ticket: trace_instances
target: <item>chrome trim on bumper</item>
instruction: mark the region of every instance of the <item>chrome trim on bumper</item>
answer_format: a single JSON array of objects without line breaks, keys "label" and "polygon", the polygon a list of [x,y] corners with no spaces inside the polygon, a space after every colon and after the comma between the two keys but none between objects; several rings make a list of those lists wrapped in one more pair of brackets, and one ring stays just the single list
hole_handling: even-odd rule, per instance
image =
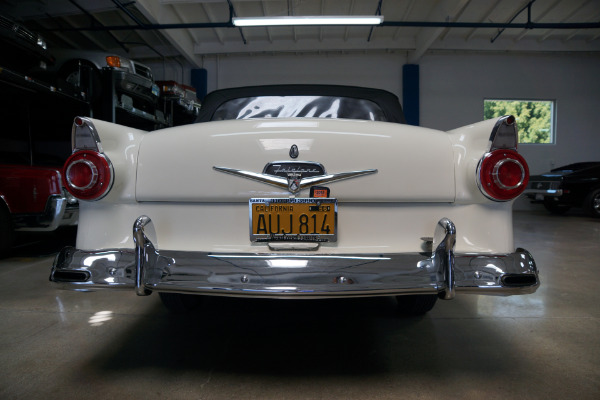
[{"label": "chrome trim on bumper", "polygon": [[43,232],[56,230],[59,226],[68,225],[76,225],[78,214],[78,209],[67,209],[68,200],[64,195],[52,195],[48,198],[44,212],[40,214],[20,215],[14,222],[16,231],[30,231]]},{"label": "chrome trim on bumper", "polygon": [[70,289],[85,290],[101,288],[134,289],[138,295],[149,295],[152,291],[229,296],[246,296],[276,298],[317,298],[419,294],[437,294],[444,299],[452,299],[456,292],[497,295],[505,295],[533,293],[539,285],[538,272],[533,258],[526,250],[520,249],[510,254],[454,254],[456,229],[449,219],[440,220],[434,234],[434,250],[432,254],[425,253],[333,255],[303,254],[217,254],[213,253],[157,250],[153,224],[149,217],[143,216],[137,219],[134,226],[135,249],[121,249],[86,251],[69,248],[63,249],[56,258],[49,279]]},{"label": "chrome trim on bumper", "polygon": [[523,194],[526,195],[530,195],[541,194],[547,196],[551,196],[555,197],[562,196],[563,194],[563,190],[561,189],[549,189],[545,190],[531,189],[526,189]]}]

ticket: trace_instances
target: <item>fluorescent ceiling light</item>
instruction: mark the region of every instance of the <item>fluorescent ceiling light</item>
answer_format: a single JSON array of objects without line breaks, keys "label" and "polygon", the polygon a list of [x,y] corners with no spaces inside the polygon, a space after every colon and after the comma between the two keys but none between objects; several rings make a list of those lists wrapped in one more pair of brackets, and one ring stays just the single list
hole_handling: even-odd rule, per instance
[{"label": "fluorescent ceiling light", "polygon": [[235,17],[231,19],[235,26],[279,26],[302,25],[380,25],[383,21],[383,16],[283,16],[281,17],[259,17],[239,18]]}]

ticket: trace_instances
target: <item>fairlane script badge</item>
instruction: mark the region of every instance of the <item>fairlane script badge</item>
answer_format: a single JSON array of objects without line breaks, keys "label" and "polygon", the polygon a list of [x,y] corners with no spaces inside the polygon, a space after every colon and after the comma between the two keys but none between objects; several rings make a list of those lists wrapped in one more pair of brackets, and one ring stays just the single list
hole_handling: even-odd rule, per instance
[{"label": "fairlane script badge", "polygon": [[292,175],[296,175],[304,178],[313,176],[324,175],[326,174],[324,166],[321,163],[309,162],[281,161],[282,162],[273,162],[266,165],[263,170],[263,174],[265,174],[283,177],[289,177]]},{"label": "fairlane script badge", "polygon": [[310,162],[293,162],[286,161],[282,162],[273,162],[266,165],[262,173],[247,171],[227,167],[213,166],[215,170],[279,187],[287,190],[294,195],[304,189],[317,185],[321,185],[365,175],[375,174],[379,170],[373,169],[345,172],[332,174],[327,174],[322,164]]}]

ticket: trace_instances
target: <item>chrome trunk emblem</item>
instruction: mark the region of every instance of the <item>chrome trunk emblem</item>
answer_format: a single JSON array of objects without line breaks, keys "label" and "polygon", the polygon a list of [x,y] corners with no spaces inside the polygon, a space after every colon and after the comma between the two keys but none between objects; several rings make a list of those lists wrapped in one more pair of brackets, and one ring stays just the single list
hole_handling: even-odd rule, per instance
[{"label": "chrome trunk emblem", "polygon": [[294,159],[298,158],[299,154],[299,150],[297,145],[295,144],[293,144],[290,149],[289,153],[290,157]]},{"label": "chrome trunk emblem", "polygon": [[267,184],[288,190],[290,193],[295,194],[304,189],[317,185],[321,185],[365,175],[375,174],[379,170],[373,169],[345,172],[333,174],[327,174],[323,166],[319,163],[299,162],[276,162],[267,164],[262,173],[241,170],[227,167],[213,166],[214,170],[261,182]]}]

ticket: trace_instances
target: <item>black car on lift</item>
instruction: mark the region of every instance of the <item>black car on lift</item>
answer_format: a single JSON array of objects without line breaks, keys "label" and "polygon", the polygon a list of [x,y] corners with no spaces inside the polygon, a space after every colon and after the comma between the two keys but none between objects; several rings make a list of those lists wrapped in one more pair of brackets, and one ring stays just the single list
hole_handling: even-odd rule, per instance
[{"label": "black car on lift", "polygon": [[600,217],[600,162],[580,162],[556,168],[544,174],[531,176],[525,194],[536,203],[542,203],[549,212],[556,214],[563,214],[573,207],[581,207],[590,215],[594,217]]}]

